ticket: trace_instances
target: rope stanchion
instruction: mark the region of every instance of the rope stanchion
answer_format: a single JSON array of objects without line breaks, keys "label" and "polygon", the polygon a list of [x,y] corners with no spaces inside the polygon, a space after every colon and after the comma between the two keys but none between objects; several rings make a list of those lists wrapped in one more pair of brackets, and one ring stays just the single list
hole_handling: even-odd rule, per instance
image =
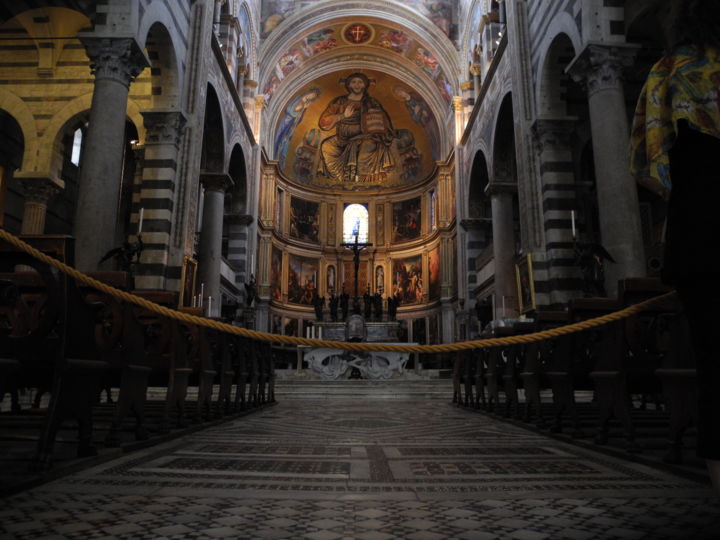
[{"label": "rope stanchion", "polygon": [[674,295],[674,290],[610,314],[556,328],[525,335],[484,339],[450,344],[428,345],[405,345],[340,342],[279,335],[242,328],[206,318],[192,315],[168,308],[127,292],[117,289],[92,278],[36,249],[0,227],[0,238],[9,244],[86,285],[112,296],[159,314],[188,324],[192,324],[256,340],[281,343],[288,345],[299,345],[357,351],[371,351],[421,353],[446,353],[478,348],[487,348],[529,343],[562,336],[590,329],[624,319],[666,301]]}]

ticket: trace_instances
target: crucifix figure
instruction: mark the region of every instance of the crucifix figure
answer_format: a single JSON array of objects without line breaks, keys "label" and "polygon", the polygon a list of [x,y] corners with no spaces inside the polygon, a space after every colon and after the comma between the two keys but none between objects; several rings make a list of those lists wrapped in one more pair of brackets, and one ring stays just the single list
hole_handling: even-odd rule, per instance
[{"label": "crucifix figure", "polygon": [[356,314],[360,312],[360,306],[358,282],[359,275],[360,253],[362,250],[373,245],[372,243],[364,242],[359,242],[359,230],[355,229],[355,241],[350,243],[345,242],[340,244],[340,245],[349,249],[354,253],[353,261],[354,265],[354,289],[353,310]]}]

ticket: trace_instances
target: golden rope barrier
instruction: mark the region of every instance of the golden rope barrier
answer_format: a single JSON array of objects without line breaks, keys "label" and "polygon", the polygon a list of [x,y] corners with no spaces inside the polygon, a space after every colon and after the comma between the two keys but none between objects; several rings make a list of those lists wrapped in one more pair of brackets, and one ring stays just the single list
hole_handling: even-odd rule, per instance
[{"label": "golden rope barrier", "polygon": [[671,291],[613,313],[560,327],[524,335],[485,339],[448,344],[430,345],[405,345],[339,342],[279,335],[242,328],[210,319],[196,316],[174,310],[102,283],[55,259],[41,252],[15,236],[0,228],[0,238],[24,252],[68,275],[82,283],[110,295],[167,317],[187,323],[202,326],[248,338],[285,344],[332,348],[355,351],[373,351],[423,353],[437,353],[454,352],[478,348],[486,348],[530,343],[586,330],[626,318],[667,300],[676,293]]}]

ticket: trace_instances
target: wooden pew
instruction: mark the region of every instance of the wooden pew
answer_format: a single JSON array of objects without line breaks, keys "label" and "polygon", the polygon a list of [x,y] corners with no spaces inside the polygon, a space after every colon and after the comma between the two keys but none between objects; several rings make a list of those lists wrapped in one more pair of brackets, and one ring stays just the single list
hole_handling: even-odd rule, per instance
[{"label": "wooden pew", "polygon": [[[27,313],[32,326],[19,335],[10,330],[3,342],[2,357],[12,356],[18,361],[23,384],[43,388],[49,384],[50,400],[43,422],[33,463],[41,470],[50,466],[58,430],[65,421],[75,419],[78,424],[78,442],[77,455],[81,457],[95,455],[97,451],[92,443],[92,408],[98,397],[101,377],[110,369],[108,363],[102,360],[95,341],[95,326],[98,306],[89,305],[82,296],[74,281],[5,243],[0,241],[0,264],[1,278],[12,282],[18,287],[19,295],[9,311]],[[24,236],[24,240],[40,250],[70,265],[74,262],[74,243],[72,238],[64,236]],[[18,265],[35,271],[14,271]]]},{"label": "wooden pew", "polygon": [[[620,421],[624,431],[627,451],[639,451],[635,439],[635,431],[631,414],[631,403],[628,385],[628,363],[626,358],[627,350],[624,340],[624,321],[615,321],[578,334],[583,350],[589,351],[592,365],[589,375],[595,386],[595,401],[598,414],[597,429],[595,442],[602,445],[607,443],[609,430],[609,422],[613,417]],[[617,300],[605,298],[584,298],[570,300],[570,311],[572,323],[605,315],[619,310],[621,306]]]},{"label": "wooden pew", "polygon": [[[696,424],[698,415],[695,361],[690,338],[690,330],[679,298],[674,296],[625,321],[625,336],[628,348],[632,355],[629,363],[628,374],[631,393],[642,393],[644,403],[647,397],[662,393],[669,414],[668,435],[668,447],[663,459],[669,463],[678,464],[683,462],[683,436],[689,427]],[[645,300],[668,292],[670,288],[664,285],[656,278],[623,279],[619,283],[619,300],[623,306],[633,305]],[[656,407],[660,407],[660,401],[656,399]]]}]

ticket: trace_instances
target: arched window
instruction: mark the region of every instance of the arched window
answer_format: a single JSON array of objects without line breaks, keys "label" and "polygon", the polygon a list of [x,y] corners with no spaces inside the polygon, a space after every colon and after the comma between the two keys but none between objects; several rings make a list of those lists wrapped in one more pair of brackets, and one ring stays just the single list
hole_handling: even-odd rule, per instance
[{"label": "arched window", "polygon": [[80,162],[82,144],[83,134],[82,127],[75,130],[73,137],[71,155],[70,160],[75,166],[79,166]]},{"label": "arched window", "polygon": [[356,240],[361,243],[366,243],[368,240],[369,230],[368,225],[369,219],[367,206],[363,204],[356,204],[350,204],[345,207],[343,218],[343,240],[347,243],[352,243]]}]

